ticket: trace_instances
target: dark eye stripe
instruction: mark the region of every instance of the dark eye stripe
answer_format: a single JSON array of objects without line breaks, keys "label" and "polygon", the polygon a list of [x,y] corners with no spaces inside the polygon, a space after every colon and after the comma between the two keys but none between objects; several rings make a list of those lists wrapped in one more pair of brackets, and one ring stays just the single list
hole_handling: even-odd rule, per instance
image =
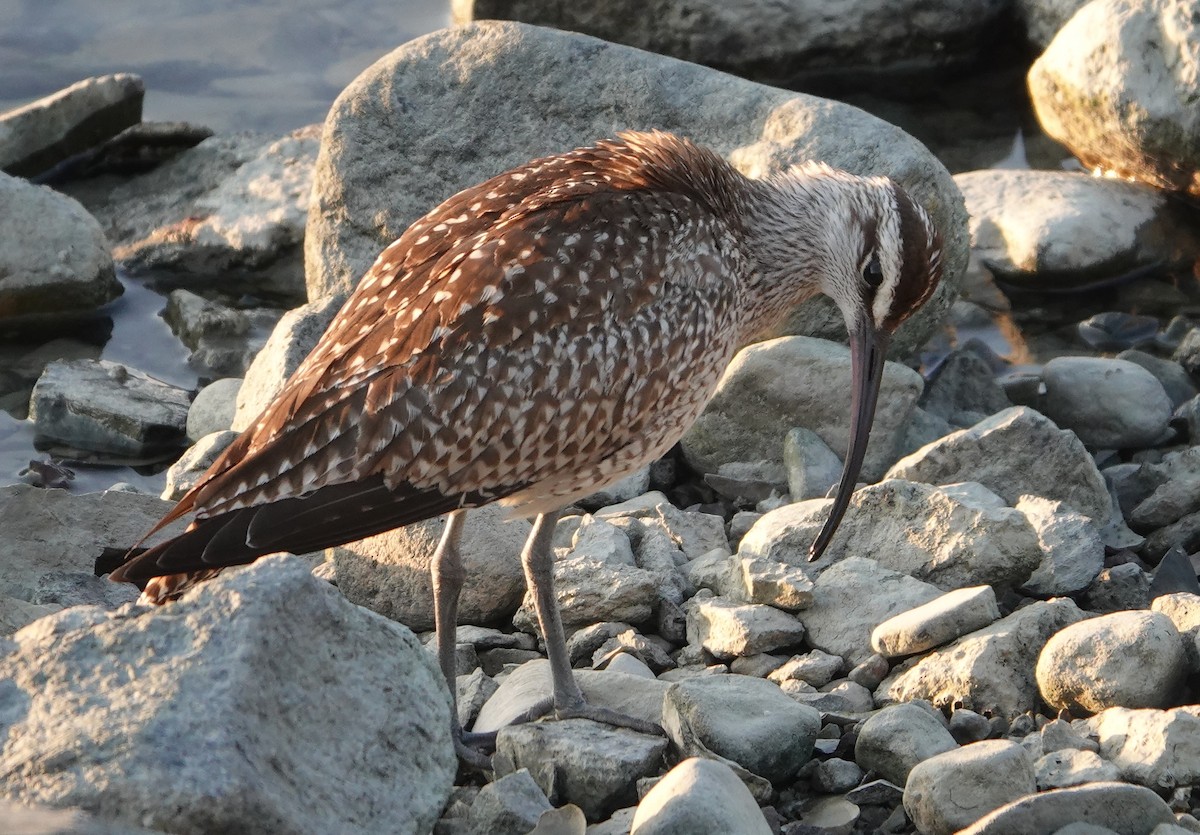
[{"label": "dark eye stripe", "polygon": [[910,196],[894,182],[892,186],[900,222],[901,270],[884,326],[893,331],[932,295],[940,279],[940,259],[934,257],[940,250],[941,238],[934,230],[931,243],[927,226]]}]

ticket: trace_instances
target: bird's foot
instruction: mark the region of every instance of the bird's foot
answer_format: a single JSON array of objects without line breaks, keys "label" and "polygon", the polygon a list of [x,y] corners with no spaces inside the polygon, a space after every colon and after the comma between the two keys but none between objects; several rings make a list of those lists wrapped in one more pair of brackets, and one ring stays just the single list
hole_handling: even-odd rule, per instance
[{"label": "bird's foot", "polygon": [[454,734],[454,745],[457,756],[462,766],[468,770],[483,772],[490,772],[492,768],[491,758],[488,753],[495,751],[496,733],[476,733],[457,730]]},{"label": "bird's foot", "polygon": [[617,727],[627,728],[640,733],[657,736],[665,736],[664,730],[657,724],[604,707],[593,705],[584,700],[572,705],[555,708],[554,714],[557,719],[583,718]]}]

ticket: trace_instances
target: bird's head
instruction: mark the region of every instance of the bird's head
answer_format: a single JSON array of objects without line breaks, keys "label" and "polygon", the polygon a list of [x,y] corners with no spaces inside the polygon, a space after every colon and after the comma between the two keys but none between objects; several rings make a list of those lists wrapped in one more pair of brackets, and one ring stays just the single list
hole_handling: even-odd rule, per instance
[{"label": "bird's head", "polygon": [[852,359],[852,409],[849,446],[831,514],[810,550],[810,559],[817,559],[828,545],[847,507],[863,462],[879,392],[887,347],[893,332],[931,297],[941,277],[941,238],[927,213],[894,181],[885,177],[861,177],[809,162],[763,183],[767,197],[755,221],[764,224],[762,280],[781,294],[792,292],[796,301],[822,292],[835,302],[846,322]]}]

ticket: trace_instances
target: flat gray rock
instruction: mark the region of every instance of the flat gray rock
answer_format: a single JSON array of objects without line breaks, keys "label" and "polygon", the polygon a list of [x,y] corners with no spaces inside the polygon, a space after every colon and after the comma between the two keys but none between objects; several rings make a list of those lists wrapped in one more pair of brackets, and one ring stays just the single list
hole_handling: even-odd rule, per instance
[{"label": "flat gray rock", "polygon": [[1050,601],[1033,603],[992,624],[928,654],[906,669],[897,670],[882,683],[876,693],[876,699],[901,702],[925,698],[938,706],[960,705],[985,715],[1001,715],[1009,719],[1037,708],[1039,696],[1033,669],[1039,653],[1051,636],[1066,626],[1082,619],[1084,615],[1070,599],[1061,598]]},{"label": "flat gray rock", "polygon": [[265,558],[245,569],[226,573],[166,607],[109,613],[92,607],[74,608],[40,620],[15,635],[0,666],[4,746],[0,758],[5,774],[4,795],[9,799],[86,807],[101,817],[184,833],[237,831],[251,821],[274,832],[425,833],[433,826],[449,794],[457,765],[450,737],[449,695],[434,661],[408,630],[348,603],[336,590],[312,577],[305,562],[287,556]]},{"label": "flat gray rock", "polygon": [[[819,159],[856,173],[888,173],[928,209],[945,239],[945,280],[931,301],[902,328],[894,347],[898,356],[923,343],[950,304],[967,256],[966,217],[949,173],[920,143],[888,124],[852,107],[759,85],[689,63],[576,34],[512,23],[485,22],[448,29],[411,41],[378,61],[343,91],[329,113],[318,159],[305,245],[309,299],[349,291],[384,248],[409,225],[452,194],[536,157],[586,145],[622,129],[652,126],[682,134],[721,153],[747,174],[760,177],[806,159]],[[804,305],[783,331],[844,339],[843,320],[832,304],[822,300]],[[544,80],[554,78],[553,106],[547,107]],[[613,78],[638,78],[639,84],[612,84]]]},{"label": "flat gray rock", "polygon": [[901,704],[885,708],[869,718],[860,729],[854,748],[856,762],[863,768],[875,771],[892,784],[904,786],[911,771],[918,763],[940,754],[957,749],[957,744],[939,716],[927,706],[915,704]]},{"label": "flat gray rock", "polygon": [[999,807],[1035,792],[1037,788],[1033,762],[1022,746],[1008,740],[986,740],[961,747],[923,760],[911,769],[904,791],[904,809],[922,835],[950,835],[968,826]]},{"label": "flat gray rock", "polygon": [[777,784],[787,783],[795,777],[797,771],[812,755],[813,744],[820,726],[820,714],[813,708],[798,704],[772,683],[760,678],[730,674],[699,677],[673,684],[664,697],[663,728],[684,756],[704,756],[711,753],[736,763],[752,773]]},{"label": "flat gray rock", "polygon": [[1027,407],[1015,407],[999,413],[968,429],[958,431],[907,456],[890,469],[886,477],[937,484],[971,481],[980,482],[1013,506],[1023,495],[1030,494],[1061,501],[1099,523],[1107,521],[1111,512],[1111,502],[1103,479],[1083,444],[1073,432],[1060,429],[1045,416]]},{"label": "flat gray rock", "polygon": [[723,763],[706,758],[692,757],[681,762],[655,783],[639,804],[628,831],[629,835],[726,835],[733,832],[742,835],[767,835],[772,832],[754,798],[733,770]]},{"label": "flat gray rock", "polygon": [[141,122],[144,82],[135,74],[119,73],[85,79],[55,93],[0,115],[0,169],[17,177],[33,177],[46,171],[69,157],[94,147],[125,129]]},{"label": "flat gray rock", "polygon": [[1048,640],[1037,659],[1036,674],[1040,694],[1051,707],[1076,713],[1096,713],[1111,707],[1144,708],[1170,706],[1178,702],[1187,668],[1182,638],[1169,617],[1158,612],[1124,611],[1092,618],[1067,626]]},{"label": "flat gray rock", "polygon": [[1044,365],[1042,377],[1046,388],[1044,403],[1046,416],[1062,428],[1074,431],[1087,446],[1094,448],[1138,449],[1152,446],[1165,435],[1172,412],[1171,402],[1159,380],[1142,367],[1128,361],[1099,357],[1056,357]]},{"label": "flat gray rock", "polygon": [[956,639],[968,633],[989,625],[1001,617],[993,589],[986,585],[959,589],[945,594],[923,605],[890,618],[876,627],[871,636],[872,647],[880,654],[889,658],[919,653]]},{"label": "flat gray rock", "polygon": [[1174,823],[1175,817],[1167,803],[1150,789],[1121,783],[1095,783],[1090,785],[1032,794],[1000,808],[961,831],[960,835],[1026,835],[1033,832],[1055,832],[1070,824],[1091,824],[1129,835],[1148,835],[1161,823]]},{"label": "flat gray rock", "polygon": [[36,439],[75,449],[133,458],[155,456],[185,446],[185,430],[190,399],[187,391],[155,379],[142,372],[111,361],[82,359],[50,363],[35,385],[30,403],[30,418],[34,423]]},{"label": "flat gray rock", "polygon": [[539,818],[552,807],[544,792],[533,779],[528,770],[519,769],[486,784],[479,792],[471,806],[467,816],[467,832],[471,835],[527,835],[538,823]]},{"label": "flat gray rock", "polygon": [[[688,463],[700,472],[716,472],[721,465],[733,461],[771,461],[784,466],[784,437],[797,425],[816,433],[830,448],[843,452],[847,449],[851,417],[849,406],[851,375],[849,348],[826,340],[797,336],[764,341],[742,349],[732,360],[704,412],[680,440]],[[920,375],[899,363],[886,363],[880,396],[862,473],[864,479],[874,482],[895,459],[898,446],[923,385]]]},{"label": "flat gray rock", "polygon": [[1038,119],[1047,134],[1068,146],[1088,169],[1096,167],[1141,180],[1162,189],[1200,192],[1200,114],[1188,97],[1195,84],[1196,68],[1200,61],[1200,27],[1192,16],[1193,5],[1185,0],[1105,0],[1087,5],[1066,24],[1028,72],[1028,85]]},{"label": "flat gray rock", "polygon": [[668,743],[666,738],[646,735],[584,719],[569,719],[503,727],[498,733],[493,763],[498,778],[525,767],[553,804],[573,803],[581,808],[589,820],[602,820],[615,809],[630,805],[636,798],[636,781],[657,772]]},{"label": "flat gray rock", "polygon": [[805,635],[805,628],[795,616],[763,604],[741,604],[718,597],[703,597],[698,595],[686,604],[688,644],[702,647],[717,658],[725,659],[762,653],[799,644]]},{"label": "flat gray rock", "polygon": [[0,228],[0,325],[51,322],[85,313],[118,297],[123,291],[116,278],[108,240],[97,221],[74,199],[45,187],[33,185],[24,180],[0,174],[0,204],[5,207],[5,221]]}]

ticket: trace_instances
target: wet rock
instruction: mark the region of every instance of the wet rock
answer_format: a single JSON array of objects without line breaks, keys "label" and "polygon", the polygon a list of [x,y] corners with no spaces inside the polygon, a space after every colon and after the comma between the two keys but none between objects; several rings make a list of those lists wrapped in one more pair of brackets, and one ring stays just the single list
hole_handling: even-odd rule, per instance
[{"label": "wet rock", "polygon": [[[350,600],[417,630],[433,629],[433,597],[430,562],[445,523],[443,516],[334,548],[328,552],[335,568],[339,588]],[[523,598],[526,586],[519,556],[532,525],[526,520],[505,520],[503,508],[489,506],[467,513],[460,550],[466,577],[459,603],[459,622],[485,624],[511,618]]]},{"label": "wet rock", "polygon": [[992,623],[1001,617],[994,592],[990,586],[975,586],[952,591],[922,605],[888,619],[875,628],[871,636],[872,647],[886,658],[915,654],[949,642]]},{"label": "wet rock", "polygon": [[947,356],[928,383],[919,405],[925,412],[944,419],[955,427],[968,427],[989,416],[1013,406],[996,380],[991,367],[972,349],[956,349]]},{"label": "wet rock", "polygon": [[242,384],[241,378],[224,378],[215,381],[201,389],[189,407],[186,425],[187,439],[194,443],[209,435],[230,430],[236,409],[236,398]]},{"label": "wet rock", "polygon": [[751,603],[764,604],[788,611],[799,611],[811,605],[813,582],[802,569],[789,564],[756,558],[742,558],[740,563],[747,601]]},{"label": "wet rock", "polygon": [[406,629],[347,603],[336,590],[312,577],[306,563],[291,557],[268,557],[241,571],[225,573],[167,607],[110,614],[95,608],[76,608],[45,618],[15,635],[11,651],[0,663],[0,679],[5,679],[4,734],[30,742],[4,751],[4,771],[23,776],[6,784],[8,798],[90,808],[103,817],[175,831],[233,831],[249,820],[268,821],[275,831],[429,832],[449,794],[456,766],[450,735],[449,694],[432,658]]},{"label": "wet rock", "polygon": [[937,714],[926,706],[915,704],[901,704],[885,708],[865,721],[859,732],[854,748],[855,760],[862,767],[878,773],[885,779],[898,786],[904,786],[911,771],[917,764],[934,756],[957,749],[957,744]]},{"label": "wet rock", "polygon": [[630,835],[723,835],[727,833],[744,833],[748,835],[768,835],[771,830],[751,793],[728,765],[707,758],[691,757],[681,762],[655,783],[639,804],[628,831]]},{"label": "wet rock", "polygon": [[1100,757],[1120,768],[1124,780],[1159,790],[1194,784],[1200,777],[1200,709],[1193,705],[1168,710],[1111,708],[1079,724],[1085,732],[1099,739]]},{"label": "wet rock", "polygon": [[[850,349],[824,340],[801,337],[788,337],[761,342],[744,348],[734,357],[703,414],[680,440],[687,463],[700,472],[714,472],[726,461],[767,460],[783,465],[783,439],[797,424],[814,432],[833,449],[847,449],[849,432]],[[876,480],[894,459],[894,453],[923,385],[920,376],[906,367],[890,362],[885,368],[877,413],[863,468],[864,479]]]},{"label": "wet rock", "polygon": [[813,744],[820,726],[820,714],[814,709],[797,703],[783,694],[777,686],[763,679],[731,674],[695,678],[673,684],[666,694],[663,706],[663,726],[671,740],[685,756],[713,754],[736,763],[752,773],[777,784],[789,781],[812,754]]},{"label": "wet rock", "polygon": [[1020,587],[1025,593],[1040,597],[1050,597],[1075,593],[1087,587],[1103,568],[1105,550],[1100,534],[1092,520],[1058,502],[1034,496],[1022,496],[1016,506],[1035,530],[1042,553],[1041,563]]},{"label": "wet rock", "polygon": [[584,719],[569,719],[560,721],[509,726],[499,730],[493,764],[498,778],[525,767],[553,804],[573,803],[581,808],[589,820],[602,820],[615,809],[628,805],[636,799],[636,781],[657,771],[668,743],[665,738],[650,736]]},{"label": "wet rock", "polygon": [[1200,393],[1188,372],[1176,361],[1157,357],[1138,350],[1127,350],[1117,354],[1117,359],[1135,363],[1149,372],[1159,380],[1172,403],[1172,407],[1176,408]]},{"label": "wet rock", "polygon": [[249,310],[239,310],[217,302],[207,300],[187,290],[175,290],[170,293],[163,317],[176,335],[191,351],[189,361],[192,366],[208,374],[234,376],[243,375],[265,342],[269,332],[279,318],[279,313],[268,308]]},{"label": "wet rock", "polygon": [[1088,824],[1131,835],[1149,835],[1156,825],[1174,822],[1175,818],[1166,802],[1151,790],[1122,783],[1095,783],[1082,786],[1032,794],[1000,808],[961,831],[961,835],[1020,835],[1033,832],[1056,832],[1069,825]]},{"label": "wet rock", "polygon": [[[28,601],[35,594],[42,576],[49,572],[94,573],[96,559],[104,548],[127,549],[142,537],[172,507],[169,503],[144,494],[113,491],[73,495],[64,490],[45,490],[26,485],[0,487],[0,528],[5,532],[0,544],[0,593]],[[183,525],[176,523],[147,542],[151,544],[181,531]]]},{"label": "wet rock", "polygon": [[1072,286],[1142,268],[1188,260],[1178,247],[1194,250],[1197,240],[1160,192],[1144,185],[1088,176],[1080,173],[1021,170],[986,170],[956,175],[955,181],[962,190],[971,216],[972,245],[995,272],[1011,280],[1039,287]]},{"label": "wet rock", "polygon": [[1095,752],[1076,749],[1063,749],[1042,755],[1035,764],[1038,790],[1043,791],[1100,782],[1120,780],[1120,770],[1115,766],[1104,761]]},{"label": "wet rock", "polygon": [[31,416],[37,440],[77,449],[130,457],[152,456],[184,446],[186,421],[190,400],[186,391],[153,378],[139,371],[110,361],[73,360],[49,364],[35,386],[31,400]]},{"label": "wet rock", "polygon": [[718,658],[728,659],[733,657],[752,655],[798,644],[804,638],[805,628],[795,617],[772,607],[758,604],[741,605],[720,598],[697,595],[686,605],[688,644],[700,646]]},{"label": "wet rock", "polygon": [[937,484],[973,481],[983,484],[1010,504],[1015,504],[1022,495],[1031,494],[1060,501],[1098,522],[1107,520],[1111,512],[1110,501],[1103,479],[1079,438],[1070,430],[1060,430],[1050,419],[1027,407],[1015,407],[999,413],[968,429],[958,431],[901,460],[889,470],[886,477]]},{"label": "wet rock", "polygon": [[[313,205],[305,240],[310,299],[348,291],[383,249],[414,221],[450,195],[531,158],[588,144],[622,126],[655,125],[726,153],[745,171],[761,177],[804,159],[820,159],[851,169],[890,174],[930,211],[944,238],[945,279],[932,300],[901,330],[894,347],[898,356],[922,344],[951,302],[967,254],[965,220],[959,196],[943,167],[915,140],[863,111],[755,84],[688,63],[567,32],[508,23],[480,23],[443,30],[401,47],[376,63],[344,90],[330,112],[315,175]],[[831,303],[815,300],[802,307],[785,332],[844,338],[844,328]],[[535,92],[545,78],[561,79],[554,93],[560,105],[548,110]],[[644,78],[643,87],[611,85],[611,78]],[[439,120],[413,120],[412,112],[438,112]],[[578,72],[580,56],[586,55],[587,72]],[[393,95],[396,89],[407,90],[403,103]],[[749,136],[768,137],[747,145]],[[683,109],[672,102],[691,102]]]},{"label": "wet rock", "polygon": [[1047,363],[1042,371],[1046,388],[1045,409],[1047,417],[1063,428],[1073,430],[1086,445],[1096,448],[1141,448],[1150,446],[1163,437],[1171,416],[1171,403],[1161,383],[1145,369],[1127,361],[1095,357],[1058,357]]},{"label": "wet rock", "polygon": [[968,826],[993,810],[1036,791],[1036,783],[1033,763],[1021,745],[1009,741],[991,740],[972,744],[931,757],[915,765],[909,774],[904,793],[904,808],[922,835],[950,835]]},{"label": "wet rock", "polygon": [[817,434],[810,429],[798,427],[788,431],[784,441],[784,464],[787,470],[789,493],[794,501],[824,497],[838,481],[842,468],[842,461]]},{"label": "wet rock", "polygon": [[170,501],[177,501],[191,489],[225,449],[238,437],[238,433],[228,430],[212,433],[201,438],[192,446],[168,469],[164,488],[161,498]]},{"label": "wet rock", "polygon": [[1200,188],[1196,175],[1200,162],[1200,116],[1187,98],[1194,85],[1194,68],[1200,61],[1200,37],[1188,3],[1151,0],[1105,0],[1080,10],[1063,28],[1028,72],[1029,89],[1039,121],[1046,133],[1069,147],[1086,167],[1112,171],[1164,189],[1196,193]]},{"label": "wet rock", "polygon": [[467,816],[467,832],[473,835],[527,835],[537,824],[542,814],[553,808],[545,794],[526,769],[519,769],[487,784],[480,790],[471,806]]},{"label": "wet rock", "polygon": [[787,505],[767,514],[741,539],[739,556],[777,560],[818,572],[848,555],[871,554],[881,566],[908,574],[945,590],[984,583],[1008,586],[1024,582],[1042,559],[1036,535],[1026,518],[980,484],[954,489],[892,478],[856,491],[838,529],[820,561],[808,563],[808,549],[824,523],[832,500],[813,500]]},{"label": "wet rock", "polygon": [[901,573],[888,570],[872,560],[858,557],[846,557],[821,574],[815,584],[813,605],[799,615],[808,633],[808,643],[813,647],[844,658],[854,665],[871,656],[870,636],[875,627],[896,613],[906,611],[931,600],[940,594],[937,588]]},{"label": "wet rock", "polygon": [[53,167],[65,159],[95,146],[141,120],[144,83],[140,77],[125,72],[85,79],[55,93],[0,115],[0,169],[14,176],[31,178]]},{"label": "wet rock", "polygon": [[910,666],[893,671],[876,692],[876,700],[901,701],[924,698],[939,706],[959,705],[986,715],[999,715],[1010,719],[1035,709],[1039,698],[1034,668],[1039,653],[1051,636],[1066,626],[1082,619],[1084,615],[1070,599],[1061,598],[1050,601],[1033,603],[992,624],[921,658]]},{"label": "wet rock", "polygon": [[107,240],[98,223],[73,199],[44,187],[32,185],[23,180],[0,174],[0,205],[5,205],[5,221],[0,227],[0,334],[9,326],[45,325],[70,320],[121,295],[122,289],[116,278]]}]

